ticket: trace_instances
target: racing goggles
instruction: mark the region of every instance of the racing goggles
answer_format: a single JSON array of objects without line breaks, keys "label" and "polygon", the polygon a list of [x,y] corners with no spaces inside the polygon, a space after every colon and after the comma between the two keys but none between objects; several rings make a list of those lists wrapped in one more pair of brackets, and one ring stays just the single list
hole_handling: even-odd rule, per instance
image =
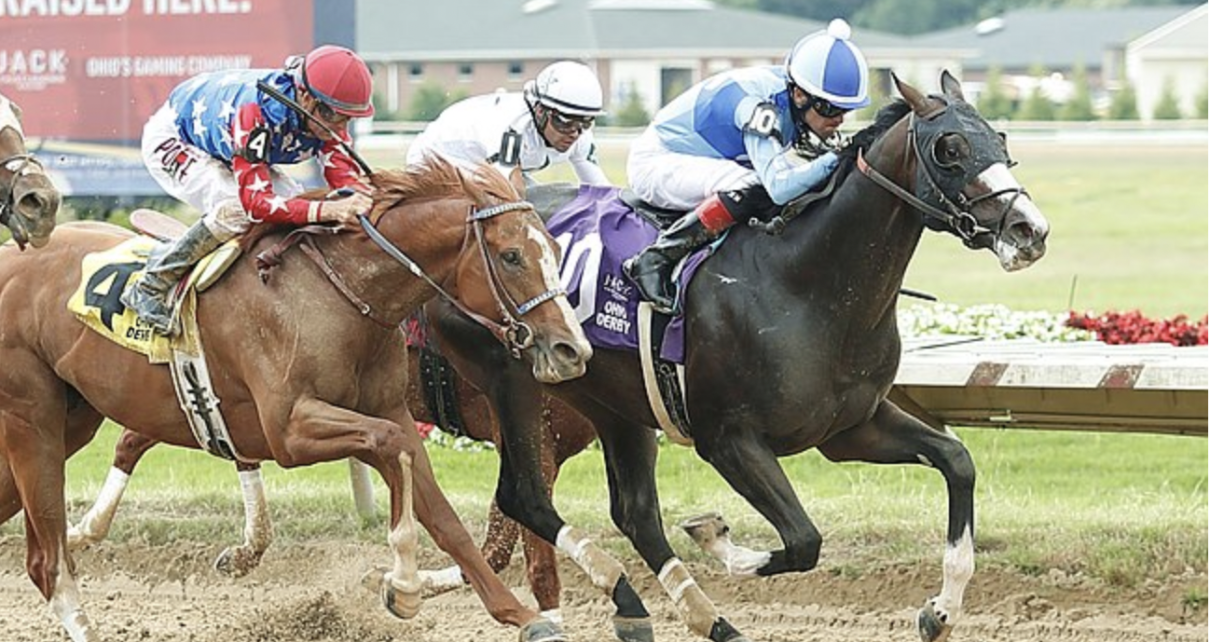
[{"label": "racing goggles", "polygon": [[338,126],[343,124],[350,120],[349,116],[340,113],[336,111],[330,106],[316,97],[316,112],[320,119],[332,126]]},{"label": "racing goggles", "polygon": [[842,116],[852,110],[839,107],[824,99],[812,96],[811,99],[811,108],[822,117],[827,118],[834,118]]},{"label": "racing goggles", "polygon": [[556,131],[562,134],[577,134],[592,128],[596,119],[591,116],[571,116],[565,115],[557,111],[550,110],[550,123]]}]

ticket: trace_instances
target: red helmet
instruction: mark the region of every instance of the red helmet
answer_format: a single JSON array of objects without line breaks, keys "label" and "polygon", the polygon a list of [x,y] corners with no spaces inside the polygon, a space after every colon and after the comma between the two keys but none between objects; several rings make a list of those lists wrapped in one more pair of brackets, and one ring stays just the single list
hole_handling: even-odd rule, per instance
[{"label": "red helmet", "polygon": [[304,85],[310,93],[338,113],[351,117],[367,117],[375,114],[372,102],[372,76],[364,61],[355,53],[347,48],[331,45],[323,45],[310,52],[305,58],[302,77]]}]

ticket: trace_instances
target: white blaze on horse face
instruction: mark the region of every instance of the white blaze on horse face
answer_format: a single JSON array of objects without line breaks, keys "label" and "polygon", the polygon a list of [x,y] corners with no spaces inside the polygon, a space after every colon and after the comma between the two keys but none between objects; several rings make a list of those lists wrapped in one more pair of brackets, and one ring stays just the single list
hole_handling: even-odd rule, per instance
[{"label": "white blaze on horse face", "polygon": [[960,540],[948,544],[943,563],[944,574],[943,585],[940,595],[933,599],[934,609],[938,617],[944,624],[953,626],[961,615],[963,596],[966,587],[973,574],[975,567],[975,554],[972,534],[968,523]]},{"label": "white blaze on horse face", "polygon": [[[1001,211],[1011,206],[1011,212],[1005,212],[1005,219],[1012,218],[1017,221],[1027,223],[1036,233],[1032,238],[1043,239],[1048,232],[1048,223],[1045,218],[1030,197],[1022,192],[1023,188],[1004,163],[996,163],[979,174],[972,183],[980,189],[980,193],[989,193],[1002,192],[985,207],[998,207]],[[1016,238],[1005,230],[996,239],[993,248],[1004,270],[1010,272],[1026,268],[1041,256],[1037,251],[1036,244],[1026,248],[1020,247],[1012,242]]]},{"label": "white blaze on horse face", "polygon": [[0,95],[0,130],[11,126],[24,140],[24,133],[20,122],[16,115],[16,112],[10,100]]},{"label": "white blaze on horse face", "polygon": [[[537,245],[540,249],[539,262],[544,284],[548,290],[556,290],[562,287],[560,279],[558,259],[546,235],[536,229],[529,229],[528,234],[529,240]],[[580,324],[566,297],[562,296],[551,299],[559,308],[560,312],[564,317],[565,324],[574,330],[580,328]],[[587,341],[581,333],[581,338],[587,346]]]}]

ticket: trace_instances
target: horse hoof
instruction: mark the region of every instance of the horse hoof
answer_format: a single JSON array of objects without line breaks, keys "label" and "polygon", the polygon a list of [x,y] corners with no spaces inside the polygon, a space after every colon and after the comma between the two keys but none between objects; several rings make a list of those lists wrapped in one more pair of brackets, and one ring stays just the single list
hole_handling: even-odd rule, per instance
[{"label": "horse hoof", "polygon": [[729,527],[722,516],[716,512],[710,512],[682,521],[679,525],[699,546],[704,547],[719,537],[725,535],[729,532]]},{"label": "horse hoof", "polygon": [[420,611],[422,600],[418,584],[413,591],[397,587],[391,578],[389,573],[382,575],[380,596],[385,608],[392,614],[401,619],[410,619],[415,617]]},{"label": "horse hoof", "polygon": [[922,642],[946,642],[952,630],[952,626],[943,622],[937,614],[930,599],[919,612],[917,622],[918,632]]},{"label": "horse hoof", "polygon": [[613,620],[616,639],[622,642],[654,642],[654,632],[649,618],[626,618],[615,616]]},{"label": "horse hoof", "polygon": [[234,578],[243,577],[259,566],[260,556],[243,547],[227,547],[216,559],[214,563],[215,570],[224,575]]},{"label": "horse hoof", "polygon": [[520,642],[568,642],[559,625],[544,617],[540,617],[532,621],[521,628],[519,636]]}]

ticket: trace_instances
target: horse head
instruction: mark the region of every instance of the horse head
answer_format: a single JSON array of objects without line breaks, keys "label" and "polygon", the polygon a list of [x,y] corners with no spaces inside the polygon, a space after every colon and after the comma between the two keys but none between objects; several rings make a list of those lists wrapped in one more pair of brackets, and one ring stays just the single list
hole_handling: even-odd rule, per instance
[{"label": "horse head", "polygon": [[[382,204],[394,200],[400,206],[413,208],[402,234],[414,236],[418,234],[447,235],[461,246],[454,260],[443,266],[438,262],[425,261],[425,269],[435,276],[431,284],[463,312],[491,331],[516,357],[524,356],[531,362],[534,378],[545,383],[556,383],[584,375],[592,350],[559,282],[559,248],[531,204],[523,200],[524,184],[518,171],[508,180],[485,164],[469,175],[438,157],[428,157],[421,165],[408,168],[407,173],[422,172],[431,180],[436,175],[460,185],[461,198],[423,201],[419,200],[377,197],[375,209],[380,223],[387,220]],[[451,211],[445,203],[461,200],[453,217],[440,215],[439,210]],[[382,182],[376,178],[375,182],[382,191]],[[408,242],[415,248],[418,238]]]},{"label": "horse head", "polygon": [[897,89],[910,110],[906,125],[907,163],[914,164],[914,175],[907,178],[908,188],[901,187],[859,159],[858,166],[861,171],[923,214],[926,227],[958,236],[971,249],[993,249],[1004,271],[1016,271],[1027,267],[1045,255],[1049,224],[1027,193],[1011,173],[1011,162],[1004,140],[965,99],[960,84],[947,70],[941,76],[942,95],[926,95],[892,74]]},{"label": "horse head", "polygon": [[27,242],[37,248],[46,244],[54,227],[61,196],[47,176],[40,162],[27,151],[20,119],[21,111],[17,105],[0,94],[0,223],[8,227],[15,241],[22,250]]}]

